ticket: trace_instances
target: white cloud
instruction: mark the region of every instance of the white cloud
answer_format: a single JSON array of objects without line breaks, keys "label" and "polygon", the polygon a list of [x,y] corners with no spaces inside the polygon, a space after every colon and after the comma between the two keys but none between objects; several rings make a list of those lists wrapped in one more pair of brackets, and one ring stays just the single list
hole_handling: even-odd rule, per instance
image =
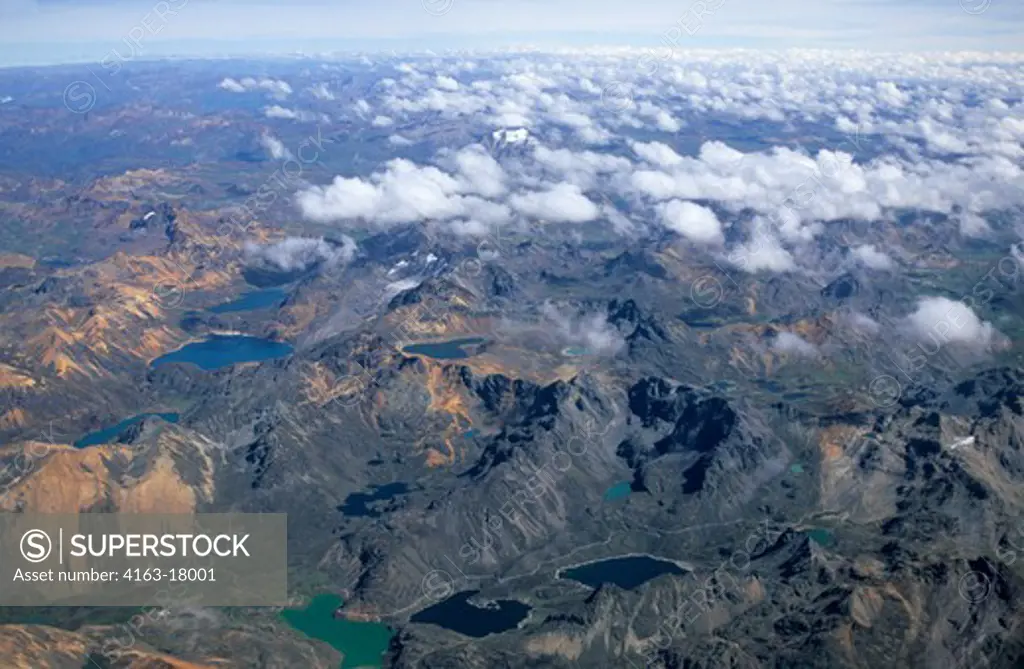
[{"label": "white cloud", "polygon": [[842,314],[842,322],[852,328],[860,334],[873,335],[878,334],[881,329],[880,324],[868,315],[855,311]]},{"label": "white cloud", "polygon": [[886,81],[876,83],[876,91],[879,99],[884,103],[892,107],[902,107],[908,102],[908,96],[903,92],[892,82]]},{"label": "white cloud", "polygon": [[991,232],[991,228],[985,219],[981,216],[977,214],[969,212],[963,212],[958,216],[960,233],[967,237],[983,237]]},{"label": "white cloud", "polygon": [[551,149],[539,143],[534,150],[533,158],[545,169],[559,178],[583,189],[589,189],[596,186],[598,178],[602,176],[627,173],[633,165],[628,159],[610,154],[587,151],[575,151],[565,148]]},{"label": "white cloud", "polygon": [[313,96],[321,100],[332,101],[336,99],[334,94],[330,91],[325,83],[320,83],[310,88],[310,91]]},{"label": "white cloud", "polygon": [[721,244],[724,240],[721,223],[713,211],[705,207],[693,203],[675,200],[659,205],[660,220],[664,226],[686,237],[692,241],[707,244]]},{"label": "white cloud", "polygon": [[276,105],[272,106],[267,108],[264,111],[265,116],[269,118],[290,119],[300,119],[300,114],[293,110]]},{"label": "white cloud", "polygon": [[245,243],[245,252],[247,260],[250,264],[262,264],[284,271],[305,270],[321,264],[331,266],[348,263],[354,256],[357,250],[356,242],[345,235],[340,244],[328,242],[322,238],[312,238],[290,237],[278,242],[266,245],[260,245],[250,242]]},{"label": "white cloud", "polygon": [[438,75],[435,80],[437,87],[443,90],[450,91],[454,91],[459,89],[459,84],[454,78],[443,75]]},{"label": "white cloud", "polygon": [[562,183],[548,187],[546,190],[513,195],[509,200],[510,206],[520,213],[542,221],[579,223],[593,220],[598,217],[600,209],[583,194],[579,187],[571,184]]},{"label": "white cloud", "polygon": [[[355,125],[402,128],[387,140],[393,151],[487,138],[495,127],[523,128],[529,142],[493,148],[496,164],[472,152],[445,149],[431,162],[457,185],[428,191],[438,196],[420,202],[389,192],[375,174],[357,180],[382,195],[375,206],[365,211],[352,204],[327,207],[338,212],[355,209],[372,225],[386,225],[401,214],[423,221],[439,221],[462,234],[480,234],[493,220],[518,214],[551,221],[608,219],[621,231],[658,224],[723,247],[715,255],[747,271],[817,270],[824,259],[815,240],[837,222],[865,221],[882,230],[907,212],[934,213],[935,226],[958,226],[964,236],[992,235],[1024,205],[1024,78],[1024,55],[1005,53],[925,53],[910,55],[807,50],[786,52],[687,49],[681,42],[675,48],[643,51],[610,48],[564,49],[557,57],[527,51],[494,59],[485,54],[453,60],[367,54],[364,63],[393,69],[394,74],[360,90],[354,99]],[[671,136],[680,126],[710,117],[735,127],[772,118],[771,132],[748,134],[731,146],[716,140],[718,126],[701,123],[683,140]],[[897,267],[877,238],[850,250],[850,260],[875,269]],[[738,245],[724,241],[724,229],[743,225],[752,217],[760,222],[758,234]],[[613,83],[632,98],[625,109],[610,109],[603,93]],[[230,88],[265,90],[256,78],[226,84]],[[599,202],[596,192],[628,206],[632,222],[607,201]],[[911,246],[915,243],[895,231],[884,239]],[[306,196],[313,217],[326,215]],[[709,137],[694,149],[691,137]],[[308,112],[285,110],[301,118]]]},{"label": "white cloud", "polygon": [[268,92],[277,99],[283,99],[292,94],[292,87],[286,82],[269,78],[257,79],[251,77],[247,77],[240,80],[229,78],[225,78],[218,85],[219,88],[236,93],[240,93],[261,90]]},{"label": "white cloud", "polygon": [[916,310],[908,316],[906,321],[913,335],[922,341],[927,340],[936,347],[951,343],[961,344],[976,349],[988,349],[999,339],[999,333],[990,322],[984,322],[975,314],[973,310],[961,301],[956,301],[943,297],[927,297],[919,299]]},{"label": "white cloud", "polygon": [[575,314],[568,310],[560,309],[548,301],[542,307],[542,314],[547,322],[554,329],[548,329],[560,339],[562,345],[582,346],[591,355],[613,355],[625,347],[625,341],[621,333],[607,321],[607,316],[601,313]]},{"label": "white cloud", "polygon": [[760,226],[750,240],[731,249],[725,257],[726,262],[747,273],[757,273],[762,271],[775,272],[786,272],[796,269],[796,264],[792,255],[780,245],[779,241]]},{"label": "white cloud", "polygon": [[218,87],[231,92],[242,93],[247,90],[242,84],[235,80],[230,78],[225,78],[219,83]]},{"label": "white cloud", "polygon": [[361,221],[382,227],[405,222],[447,221],[458,218],[468,218],[492,225],[505,222],[511,214],[504,205],[478,197],[478,193],[496,194],[503,191],[500,168],[490,157],[471,147],[457,155],[456,162],[463,169],[450,174],[434,166],[423,167],[404,159],[395,159],[388,162],[385,171],[373,174],[367,179],[338,177],[327,187],[313,187],[297,194],[297,202],[304,216],[315,221]]},{"label": "white cloud", "polygon": [[818,348],[797,335],[787,331],[780,331],[774,339],[772,345],[774,350],[782,353],[804,357],[817,357],[819,354]]},{"label": "white cloud", "polygon": [[455,156],[455,161],[465,190],[476,193],[489,198],[495,198],[505,193],[507,177],[503,168],[481,145],[471,145],[459,151]]},{"label": "white cloud", "polygon": [[633,142],[630,147],[643,159],[648,162],[660,167],[671,167],[682,163],[683,159],[679,154],[670,147],[663,143],[657,142],[644,143],[640,142]]},{"label": "white cloud", "polygon": [[287,159],[292,157],[291,153],[280,140],[268,134],[262,134],[260,140],[261,144],[270,154],[273,159]]},{"label": "white cloud", "polygon": [[876,249],[875,245],[867,244],[858,246],[852,249],[851,253],[856,260],[867,267],[874,269],[883,270],[891,269],[895,266],[892,260],[887,254]]},{"label": "white cloud", "polygon": [[272,94],[276,98],[281,99],[285,98],[292,94],[292,89],[290,85],[284,81],[264,78],[260,80],[256,84],[258,88],[265,90]]}]

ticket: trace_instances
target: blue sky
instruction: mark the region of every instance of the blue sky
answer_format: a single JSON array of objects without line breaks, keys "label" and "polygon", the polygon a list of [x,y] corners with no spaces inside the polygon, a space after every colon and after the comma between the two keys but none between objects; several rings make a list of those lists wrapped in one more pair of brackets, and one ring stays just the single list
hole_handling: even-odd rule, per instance
[{"label": "blue sky", "polygon": [[110,48],[132,49],[138,57],[339,50],[476,48],[512,45],[657,45],[674,34],[677,48],[724,47],[778,48],[801,47],[894,50],[1024,50],[1024,4],[1017,0],[628,0],[323,0],[244,0],[0,0],[0,63],[9,64],[101,60]]}]

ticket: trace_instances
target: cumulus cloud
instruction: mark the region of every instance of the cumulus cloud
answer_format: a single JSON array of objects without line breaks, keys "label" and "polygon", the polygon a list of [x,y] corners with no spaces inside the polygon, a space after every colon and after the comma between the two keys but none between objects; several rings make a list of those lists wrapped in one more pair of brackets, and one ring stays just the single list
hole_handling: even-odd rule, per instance
[{"label": "cumulus cloud", "polygon": [[683,163],[683,158],[678,153],[666,144],[659,142],[641,143],[643,142],[633,142],[630,147],[643,159],[660,167],[671,167]]},{"label": "cumulus cloud", "polygon": [[269,118],[290,119],[294,120],[300,118],[300,114],[293,110],[278,105],[274,105],[265,109],[264,112],[265,116]]},{"label": "cumulus cloud", "polygon": [[876,90],[879,100],[888,105],[894,107],[901,107],[905,105],[908,100],[908,96],[900,90],[898,86],[892,82],[888,81],[884,81],[876,83]]},{"label": "cumulus cloud", "polygon": [[382,228],[401,223],[467,219],[477,221],[484,225],[496,225],[506,222],[511,215],[507,206],[477,196],[481,194],[496,195],[503,191],[503,178],[500,166],[478,149],[472,148],[455,155],[456,170],[451,174],[433,166],[420,166],[403,158],[387,162],[385,171],[373,174],[368,179],[338,177],[327,187],[316,186],[298,194],[297,201],[304,216],[314,221],[362,221]]},{"label": "cumulus cloud", "polygon": [[438,75],[435,80],[435,83],[438,88],[448,91],[454,91],[459,89],[459,84],[454,78],[444,75]]},{"label": "cumulus cloud", "polygon": [[658,212],[663,225],[695,242],[706,244],[721,244],[724,240],[721,223],[713,211],[705,207],[689,202],[685,202],[678,200],[673,200],[659,206]]},{"label": "cumulus cloud", "polygon": [[[650,223],[671,228],[693,240],[722,247],[715,253],[748,272],[782,272],[818,262],[813,241],[836,222],[869,221],[879,230],[907,212],[935,213],[935,225],[959,226],[963,236],[991,235],[1024,204],[1024,121],[1018,55],[937,53],[909,57],[863,52],[764,53],[723,50],[712,54],[680,48],[654,53],[625,50],[592,49],[568,50],[558,60],[525,54],[515,58],[470,57],[428,62],[414,58],[365,57],[366,64],[386,64],[393,72],[342,105],[357,128],[394,127],[387,144],[400,152],[488,136],[496,127],[521,129],[530,141],[491,148],[498,161],[493,166],[474,149],[459,157],[450,149],[408,171],[389,163],[374,174],[299,195],[300,205],[315,220],[361,220],[380,227],[402,220],[441,223],[460,234],[484,234],[492,219],[529,218],[580,222],[602,218],[626,232],[632,225],[611,203],[628,204],[634,229]],[[875,269],[895,268],[888,246],[850,248],[850,260]],[[752,217],[763,220],[764,232],[738,244],[723,236]],[[722,124],[702,124],[684,141],[672,136],[690,119],[721,118]],[[725,129],[753,123],[772,118],[772,133],[738,134]],[[628,105],[611,113],[605,92],[612,83],[629,97]],[[255,79],[223,81],[225,90],[274,90]],[[388,186],[391,175],[416,182],[414,192],[404,196]],[[288,119],[310,113],[283,109],[273,111]],[[694,147],[691,136],[708,138]]]},{"label": "cumulus cloud", "polygon": [[752,237],[746,242],[733,247],[723,259],[730,264],[747,273],[756,273],[764,271],[775,272],[786,272],[796,269],[796,263],[791,253],[781,246],[778,240],[759,226]]},{"label": "cumulus cloud", "polygon": [[217,85],[221,89],[236,93],[241,93],[262,90],[267,92],[277,99],[283,99],[289,96],[293,92],[291,87],[286,81],[264,78],[258,80],[254,78],[248,77],[240,80],[229,78],[224,79]]},{"label": "cumulus cloud", "polygon": [[310,88],[310,93],[319,100],[332,101],[336,99],[334,94],[330,91],[325,83],[320,83]]},{"label": "cumulus cloud", "polygon": [[262,134],[260,140],[261,144],[274,159],[287,159],[292,157],[291,153],[280,140],[269,134]]},{"label": "cumulus cloud", "polygon": [[544,190],[513,195],[509,200],[511,207],[522,214],[542,221],[580,223],[593,220],[599,216],[601,210],[584,195],[577,185],[562,183],[551,186]]},{"label": "cumulus cloud", "polygon": [[773,349],[781,353],[802,357],[817,357],[819,354],[817,347],[795,334],[786,331],[782,331],[777,334],[772,343]]},{"label": "cumulus cloud", "polygon": [[241,83],[231,78],[225,78],[218,84],[219,88],[236,93],[244,93],[247,89]]},{"label": "cumulus cloud", "polygon": [[876,249],[874,245],[867,244],[858,246],[852,249],[851,253],[856,260],[863,265],[872,269],[885,270],[893,268],[894,264],[891,258],[886,254]]},{"label": "cumulus cloud", "polygon": [[599,179],[610,175],[623,174],[631,170],[632,164],[628,159],[615,155],[590,151],[576,151],[566,148],[552,149],[542,144],[537,144],[534,149],[533,157],[540,167],[560,180],[573,184],[582,189],[588,189],[596,186]]},{"label": "cumulus cloud", "polygon": [[843,324],[848,326],[855,330],[858,334],[869,335],[874,335],[879,333],[881,329],[881,325],[868,315],[856,311],[852,311],[843,314],[841,320]]},{"label": "cumulus cloud", "polygon": [[287,272],[310,269],[316,266],[324,266],[331,267],[351,261],[357,250],[356,242],[344,235],[340,243],[318,238],[289,237],[276,243],[261,245],[250,242],[246,243],[245,248],[246,259],[250,265],[267,267]]},{"label": "cumulus cloud", "polygon": [[471,145],[458,152],[455,156],[455,161],[459,174],[470,186],[469,190],[489,198],[495,198],[505,193],[507,176],[501,165],[480,145]]},{"label": "cumulus cloud", "polygon": [[957,301],[942,297],[926,297],[919,300],[915,311],[907,317],[906,323],[913,335],[922,342],[926,341],[937,348],[949,343],[954,343],[977,349],[988,349],[1002,337],[991,323],[980,319],[973,310],[961,301]]},{"label": "cumulus cloud", "polygon": [[[866,162],[857,162],[851,153],[839,150],[822,150],[812,156],[785,148],[743,154],[719,142],[706,142],[697,156],[680,156],[666,146],[634,144],[634,149],[648,165],[623,178],[629,192],[651,203],[662,218],[670,209],[663,204],[676,200],[703,200],[713,202],[726,212],[736,214],[752,211],[761,216],[781,248],[787,250],[816,238],[830,222],[844,220],[885,221],[905,210],[932,212],[952,217],[965,235],[985,234],[987,227],[982,212],[1012,210],[1024,205],[1024,172],[1009,159],[992,155],[957,161],[909,158],[885,155]],[[853,252],[854,259],[873,268],[885,268],[891,264],[878,249],[861,248]]]},{"label": "cumulus cloud", "polygon": [[958,217],[960,233],[967,237],[983,237],[991,232],[991,228],[985,219],[979,215],[969,212],[965,212]]},{"label": "cumulus cloud", "polygon": [[622,335],[613,325],[608,322],[606,314],[599,313],[583,314],[574,313],[567,309],[562,309],[549,302],[542,306],[541,313],[550,328],[548,331],[556,336],[564,346],[577,346],[585,348],[589,355],[614,355],[626,345]]}]

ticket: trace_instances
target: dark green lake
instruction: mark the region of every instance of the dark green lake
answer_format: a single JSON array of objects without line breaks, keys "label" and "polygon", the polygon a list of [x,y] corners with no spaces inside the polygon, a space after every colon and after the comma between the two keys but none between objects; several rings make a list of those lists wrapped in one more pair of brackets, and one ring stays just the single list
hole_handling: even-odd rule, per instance
[{"label": "dark green lake", "polygon": [[180,414],[174,413],[143,413],[124,420],[112,426],[88,433],[72,445],[77,448],[84,448],[97,445],[116,442],[118,436],[128,428],[150,417],[158,417],[170,423],[177,423]]},{"label": "dark green lake", "polygon": [[205,370],[211,370],[240,363],[265,360],[284,357],[292,353],[293,347],[286,343],[245,335],[213,335],[204,341],[191,343],[177,350],[155,359],[150,365],[155,368],[168,363],[188,363],[193,364]]},{"label": "dark green lake", "polygon": [[410,622],[433,624],[470,637],[478,638],[515,629],[521,621],[525,619],[532,608],[526,604],[513,600],[497,600],[484,608],[472,605],[468,600],[478,593],[475,589],[457,593],[444,600],[417,613],[410,618]]},{"label": "dark green lake", "polygon": [[593,588],[609,583],[630,591],[663,574],[684,575],[688,573],[675,563],[646,556],[627,556],[598,561],[561,570],[558,574],[559,578],[574,580]]},{"label": "dark green lake", "polygon": [[276,287],[248,292],[243,294],[236,299],[210,308],[210,312],[218,314],[254,310],[278,306],[287,296],[286,290]]},{"label": "dark green lake", "polygon": [[305,609],[285,609],[280,615],[293,628],[312,638],[324,641],[344,655],[339,669],[353,669],[357,667],[381,667],[383,658],[394,632],[386,625],[379,623],[351,621],[343,618],[334,618],[334,612],[344,603],[340,597],[330,594],[322,594],[314,597]]},{"label": "dark green lake", "polygon": [[403,347],[403,353],[424,355],[436,359],[465,359],[476,353],[467,351],[462,347],[474,347],[483,344],[486,340],[480,337],[471,337],[439,342],[413,344]]}]

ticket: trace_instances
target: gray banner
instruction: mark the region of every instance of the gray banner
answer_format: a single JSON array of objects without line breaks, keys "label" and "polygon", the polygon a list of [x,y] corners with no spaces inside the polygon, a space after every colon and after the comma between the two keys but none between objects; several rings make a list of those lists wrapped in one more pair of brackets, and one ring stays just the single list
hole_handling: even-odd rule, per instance
[{"label": "gray banner", "polygon": [[0,606],[252,606],[287,604],[287,523],[285,514],[198,514],[192,515],[97,513],[66,514],[4,513],[0,515]]}]

